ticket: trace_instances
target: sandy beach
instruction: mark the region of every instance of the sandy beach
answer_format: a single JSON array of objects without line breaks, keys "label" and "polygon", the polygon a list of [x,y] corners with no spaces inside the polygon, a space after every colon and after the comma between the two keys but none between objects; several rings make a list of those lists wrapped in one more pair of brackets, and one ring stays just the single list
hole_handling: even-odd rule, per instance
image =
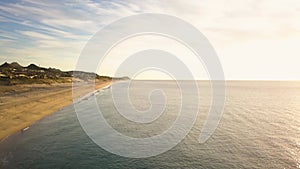
[{"label": "sandy beach", "polygon": [[[73,99],[72,92],[72,83],[59,83],[50,85],[46,84],[19,85],[9,86],[1,86],[0,91],[0,133],[0,140],[4,139],[8,136],[17,132],[29,126],[38,120],[57,111],[66,106],[72,103]],[[85,84],[84,86],[76,87],[81,92],[76,92],[77,96],[73,96],[76,98],[79,98],[92,91],[110,85],[111,81],[105,81],[99,80],[95,82],[95,89],[91,88],[91,84]]]}]

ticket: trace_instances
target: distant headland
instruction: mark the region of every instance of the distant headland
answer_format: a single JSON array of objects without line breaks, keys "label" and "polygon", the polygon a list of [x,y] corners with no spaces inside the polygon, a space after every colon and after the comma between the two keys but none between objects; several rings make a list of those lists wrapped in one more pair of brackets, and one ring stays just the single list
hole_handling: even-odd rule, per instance
[{"label": "distant headland", "polygon": [[65,83],[72,82],[72,80],[85,81],[97,79],[105,81],[118,80],[125,80],[130,79],[127,77],[114,78],[107,76],[101,76],[95,73],[79,71],[62,71],[58,69],[54,68],[48,68],[40,67],[34,64],[30,64],[27,66],[22,66],[16,62],[9,63],[5,62],[0,67],[0,85],[5,85],[28,84],[44,84],[61,83]]}]

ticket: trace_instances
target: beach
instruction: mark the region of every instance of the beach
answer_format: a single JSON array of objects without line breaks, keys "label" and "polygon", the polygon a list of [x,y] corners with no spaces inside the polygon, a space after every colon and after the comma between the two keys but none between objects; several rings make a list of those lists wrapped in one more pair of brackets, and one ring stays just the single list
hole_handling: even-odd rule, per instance
[{"label": "beach", "polygon": [[76,96],[72,96],[72,83],[41,84],[19,85],[5,86],[1,86],[0,91],[0,134],[0,140],[4,139],[8,136],[17,132],[21,131],[44,117],[49,115],[72,103],[74,98],[76,99],[81,97],[95,90],[102,88],[111,84],[111,81],[97,80],[95,82],[95,86],[93,89],[94,83],[87,83],[83,85],[75,85],[73,89],[78,89],[79,92],[76,92]]}]

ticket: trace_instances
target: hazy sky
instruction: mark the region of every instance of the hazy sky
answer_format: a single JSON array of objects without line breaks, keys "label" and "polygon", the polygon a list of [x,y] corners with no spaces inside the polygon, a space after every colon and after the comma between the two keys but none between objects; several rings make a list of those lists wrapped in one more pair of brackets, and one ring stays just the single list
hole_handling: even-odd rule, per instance
[{"label": "hazy sky", "polygon": [[[74,69],[78,56],[90,37],[104,26],[122,17],[145,12],[169,14],[180,18],[190,23],[199,29],[209,40],[215,49],[223,66],[226,79],[289,79],[300,80],[300,0],[294,0],[189,0],[175,1],[169,0],[152,0],[134,1],[128,0],[124,1],[112,0],[108,1],[74,0],[1,0],[0,5],[0,62],[9,62],[16,61],[24,65],[35,63],[47,67],[57,67],[64,70]],[[122,44],[107,57],[99,73],[110,76],[122,58],[134,51],[136,47],[142,49],[159,47],[164,49],[164,44],[168,44],[168,49],[181,56],[192,69],[199,66],[189,59],[189,53],[170,40],[159,37],[138,37]],[[154,75],[148,72],[143,75],[150,77]],[[200,78],[204,73],[199,73]]]}]

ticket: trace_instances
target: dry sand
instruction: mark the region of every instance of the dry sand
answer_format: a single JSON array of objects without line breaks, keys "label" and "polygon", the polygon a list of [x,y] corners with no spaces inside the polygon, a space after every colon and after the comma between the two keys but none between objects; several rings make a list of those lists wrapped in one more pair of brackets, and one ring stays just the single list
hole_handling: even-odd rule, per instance
[{"label": "dry sand", "polygon": [[[45,84],[21,85],[9,86],[0,86],[0,140],[29,126],[38,120],[52,113],[57,111],[66,106],[72,103],[73,99],[72,94],[72,83],[66,83],[64,84],[53,84],[49,85]],[[81,97],[88,93],[92,92],[93,90],[101,88],[110,85],[111,81],[102,81],[100,80],[95,83],[95,88],[91,88],[92,84],[86,84],[82,87],[75,87],[75,89],[78,89],[77,96],[73,97],[77,98]]]}]

